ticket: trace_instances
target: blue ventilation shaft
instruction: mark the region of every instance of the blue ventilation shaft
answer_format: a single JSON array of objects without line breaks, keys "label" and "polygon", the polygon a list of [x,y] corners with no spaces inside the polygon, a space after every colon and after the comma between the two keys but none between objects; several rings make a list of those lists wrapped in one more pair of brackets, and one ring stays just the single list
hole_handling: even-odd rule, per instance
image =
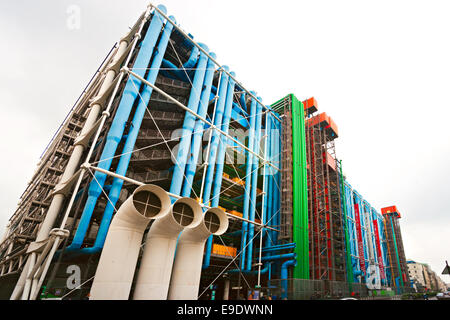
[{"label": "blue ventilation shaft", "polygon": [[[249,220],[254,222],[256,217],[257,186],[258,179],[259,163],[259,159],[257,156],[253,156],[252,165],[252,169],[251,173],[252,177],[251,188],[251,198]],[[256,119],[254,141],[253,148],[254,146],[254,151],[258,156],[260,153],[261,132],[262,112],[262,105],[259,103],[257,103],[256,114]],[[246,269],[251,270],[252,263],[253,249],[254,224],[248,224],[248,243],[247,260],[247,264]],[[262,100],[259,96],[257,100]]]},{"label": "blue ventilation shaft", "polygon": [[[213,188],[211,202],[211,207],[216,207],[219,205],[219,201],[222,179],[226,151],[228,138],[215,131],[218,135],[216,140],[218,144],[221,139],[217,154],[215,176],[213,183]],[[226,100],[222,122],[221,129],[224,133],[228,134],[232,111],[235,86],[235,82],[233,79],[229,79],[226,96]],[[213,238],[212,234],[208,239],[206,245],[206,254],[204,260],[203,268],[209,267]],[[204,200],[204,204],[208,203],[210,199],[205,197]],[[234,78],[235,72],[229,72]],[[211,170],[211,176],[214,171],[215,170]]]},{"label": "blue ventilation shaft", "polygon": [[[183,124],[182,133],[178,147],[172,180],[169,192],[176,195],[180,195],[181,191],[188,154],[190,150],[191,140],[196,118],[193,114],[186,112]],[[198,112],[199,103],[205,76],[207,61],[207,56],[202,52],[199,59],[193,82],[187,107],[195,113]],[[207,45],[201,44],[199,45],[206,51],[208,51]]]},{"label": "blue ventilation shaft", "polygon": [[[253,164],[253,155],[250,151],[246,151],[246,161],[245,184],[244,192],[243,213],[243,218],[248,220],[249,216],[249,211],[250,207],[251,195],[252,176],[251,172]],[[256,118],[257,102],[252,98],[250,108],[250,116],[248,142],[247,146],[249,150],[254,151]],[[241,248],[240,269],[245,270],[247,235],[248,222],[242,221]],[[253,94],[255,93],[251,92]]]},{"label": "blue ventilation shaft", "polygon": [[292,260],[288,260],[283,263],[281,269],[282,289],[283,289],[281,297],[283,298],[281,299],[287,299],[288,295],[288,268],[293,266],[294,268],[297,264],[296,258]]},{"label": "blue ventilation shaft", "polygon": [[[195,123],[191,148],[186,169],[185,180],[183,187],[182,194],[180,194],[184,197],[190,197],[192,189],[193,180],[197,169],[197,164],[198,160],[201,150],[201,146],[203,138],[203,131],[205,124],[201,119],[197,119]],[[203,84],[204,89],[202,92],[200,102],[200,107],[198,111],[199,116],[205,118],[208,110],[209,100],[211,94],[211,90],[215,69],[215,65],[213,61],[209,60],[208,62],[204,85]],[[209,54],[215,59],[217,58],[214,53]]]},{"label": "blue ventilation shaft", "polygon": [[[213,179],[218,147],[220,139],[219,133],[215,130],[211,130],[211,138],[209,151],[208,156],[208,164],[205,180],[204,188],[202,198],[205,205],[209,204]],[[222,77],[218,94],[219,98],[216,107],[214,122],[214,126],[220,128],[222,124],[223,117],[227,95],[228,85],[229,81],[229,77],[226,73],[222,73]],[[226,71],[230,70],[225,66],[222,68]]]},{"label": "blue ventilation shaft", "polygon": [[[266,224],[270,227],[274,226],[273,217],[272,203],[273,195],[272,189],[273,179],[273,168],[270,166],[267,167],[266,176],[267,185],[266,189],[266,218],[267,216]],[[268,119],[266,126],[267,142],[267,149],[266,156],[269,161],[272,161],[272,148],[273,150],[272,141],[272,117],[269,112],[267,119]],[[265,229],[265,247],[267,248],[273,245],[272,239],[273,235],[272,231]]]}]

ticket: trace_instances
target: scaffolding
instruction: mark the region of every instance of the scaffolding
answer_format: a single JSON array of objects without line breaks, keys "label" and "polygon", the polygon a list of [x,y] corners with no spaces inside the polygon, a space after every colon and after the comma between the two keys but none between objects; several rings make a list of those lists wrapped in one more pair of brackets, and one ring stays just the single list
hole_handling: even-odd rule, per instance
[{"label": "scaffolding", "polygon": [[340,191],[340,185],[334,140],[337,136],[337,131],[325,113],[314,116],[310,115],[306,122],[306,128],[308,179],[308,196],[310,245],[311,265],[311,279],[338,281],[345,281],[346,277],[345,262],[345,244]]},{"label": "scaffolding", "polygon": [[394,205],[390,207],[382,208],[384,230],[389,261],[390,285],[399,289],[405,288],[410,286],[410,282],[401,234],[400,226],[398,219],[402,217]]},{"label": "scaffolding", "polygon": [[282,130],[281,134],[282,152],[281,157],[282,161],[281,182],[281,212],[280,210],[281,220],[279,238],[280,241],[286,243],[291,243],[293,240],[292,232],[293,224],[292,217],[293,219],[293,159],[292,161],[293,153],[293,147],[292,116],[291,97],[287,96],[272,106],[278,113],[282,115]]}]

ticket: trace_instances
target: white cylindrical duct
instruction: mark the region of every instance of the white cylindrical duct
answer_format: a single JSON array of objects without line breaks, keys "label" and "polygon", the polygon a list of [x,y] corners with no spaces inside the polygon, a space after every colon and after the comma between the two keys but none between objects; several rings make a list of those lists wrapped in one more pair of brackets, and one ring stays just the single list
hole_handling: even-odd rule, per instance
[{"label": "white cylindrical duct", "polygon": [[133,295],[133,300],[163,300],[167,299],[168,292],[177,241],[178,236],[183,229],[195,227],[201,223],[203,218],[203,212],[201,207],[198,202],[190,198],[180,198],[172,206],[169,214],[158,220],[153,223],[147,235],[143,254],[137,275],[136,284]]},{"label": "white cylindrical duct", "polygon": [[[48,238],[49,233],[54,226],[55,221],[59,213],[64,202],[65,196],[64,194],[55,194],[50,205],[44,220],[41,224],[36,241],[42,241]],[[59,183],[61,185],[65,183],[72,177],[79,166],[79,163],[84,152],[86,146],[82,144],[75,144],[73,150],[65,168]],[[96,103],[89,107],[90,109],[89,113],[79,136],[83,136],[93,128],[95,123],[102,108],[100,104]],[[109,88],[112,84],[117,71],[113,69],[109,69],[106,74],[97,96],[103,95]],[[122,41],[111,63],[112,65],[126,50],[129,43],[125,41]]]},{"label": "white cylindrical duct", "polygon": [[121,206],[115,215],[111,223],[96,272],[90,294],[90,300],[128,300],[144,232],[151,220],[161,218],[165,216],[169,213],[171,205],[170,199],[166,191],[159,187],[154,185],[144,185],[137,188],[131,197],[126,200]]},{"label": "white cylindrical duct", "polygon": [[204,249],[206,240],[211,234],[218,235],[225,233],[228,228],[228,218],[223,210],[216,208],[211,208],[205,212],[203,219],[199,225],[193,228],[185,229],[179,237],[169,289],[168,300],[196,300],[198,296]]}]

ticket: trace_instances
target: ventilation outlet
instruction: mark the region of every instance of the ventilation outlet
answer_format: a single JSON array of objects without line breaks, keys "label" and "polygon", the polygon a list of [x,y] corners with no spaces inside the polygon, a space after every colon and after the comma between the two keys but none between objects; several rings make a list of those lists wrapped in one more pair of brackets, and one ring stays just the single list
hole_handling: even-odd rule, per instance
[{"label": "ventilation outlet", "polygon": [[180,226],[190,228],[196,226],[200,224],[203,216],[203,212],[201,207],[198,202],[191,198],[184,197],[179,199],[173,204],[172,209],[172,215],[174,219]]},{"label": "ventilation outlet", "polygon": [[224,233],[225,233],[228,228],[228,218],[223,210],[218,208],[211,208],[205,212],[204,219],[203,221],[204,225],[208,231],[215,235],[220,235]]},{"label": "ventilation outlet", "polygon": [[156,218],[166,215],[170,207],[170,198],[167,193],[167,192],[158,186],[154,185],[144,185],[137,188],[134,192],[132,198],[133,204],[136,210],[146,218]]}]

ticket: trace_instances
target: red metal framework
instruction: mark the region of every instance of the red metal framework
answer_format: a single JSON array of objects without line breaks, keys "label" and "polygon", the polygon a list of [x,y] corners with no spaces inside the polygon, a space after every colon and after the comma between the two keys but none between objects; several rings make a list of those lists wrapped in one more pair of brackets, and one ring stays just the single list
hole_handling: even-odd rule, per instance
[{"label": "red metal framework", "polygon": [[310,250],[311,279],[341,281],[345,281],[345,246],[340,197],[339,178],[337,171],[337,166],[334,141],[337,136],[337,127],[326,114],[322,113],[313,117],[309,117],[306,121],[307,159],[308,177],[308,198]]}]

